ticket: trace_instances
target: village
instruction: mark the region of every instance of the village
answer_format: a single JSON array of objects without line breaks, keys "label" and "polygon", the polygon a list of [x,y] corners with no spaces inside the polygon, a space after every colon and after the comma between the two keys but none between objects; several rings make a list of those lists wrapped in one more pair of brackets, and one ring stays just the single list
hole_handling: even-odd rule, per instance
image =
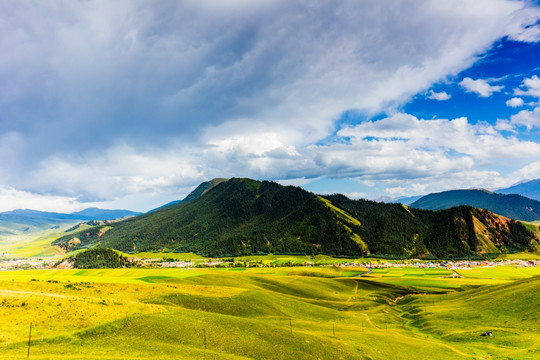
[{"label": "village", "polygon": [[[368,259],[364,261],[358,260],[317,263],[312,261],[299,261],[272,262],[257,260],[241,259],[237,260],[233,258],[223,259],[199,259],[187,260],[139,258],[131,257],[131,259],[136,266],[142,268],[182,268],[186,269],[197,268],[233,268],[274,267],[298,267],[331,266],[343,268],[353,268],[364,267],[368,269],[395,268],[438,268],[452,270],[464,270],[479,267],[511,266],[516,267],[533,267],[540,266],[540,260],[523,260],[519,259],[497,260],[483,260],[427,261],[418,259],[406,260],[390,260]],[[3,254],[0,258],[0,271],[50,269],[56,266],[61,261],[56,258],[31,258],[13,259],[8,257],[9,254]]]}]

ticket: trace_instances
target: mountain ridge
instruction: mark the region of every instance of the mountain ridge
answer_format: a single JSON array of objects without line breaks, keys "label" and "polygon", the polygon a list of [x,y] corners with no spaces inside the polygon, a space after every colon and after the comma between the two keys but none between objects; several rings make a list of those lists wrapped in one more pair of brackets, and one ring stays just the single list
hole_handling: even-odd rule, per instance
[{"label": "mountain ridge", "polygon": [[409,207],[431,210],[439,210],[446,209],[457,206],[466,205],[488,210],[500,215],[517,220],[530,221],[540,220],[540,202],[517,194],[500,194],[485,190],[472,189],[468,190],[462,189],[429,194],[413,202]]},{"label": "mountain ridge", "polygon": [[231,256],[274,253],[324,254],[338,256],[387,255],[401,257],[465,257],[494,252],[531,249],[537,242],[536,235],[517,221],[500,217],[489,212],[466,206],[439,211],[433,211],[409,208],[400,204],[386,204],[363,200],[352,200],[342,195],[319,196],[294,186],[283,186],[273,182],[234,178],[222,182],[190,201],[169,206],[156,211],[108,225],[106,231],[98,227],[58,238],[52,243],[70,251],[80,248],[108,247],[126,252],[160,251],[193,252],[206,256]]},{"label": "mountain ridge", "polygon": [[529,180],[520,182],[511,186],[507,188],[500,189],[495,191],[496,193],[505,194],[517,194],[536,200],[540,201],[540,179],[535,179],[533,180]]}]

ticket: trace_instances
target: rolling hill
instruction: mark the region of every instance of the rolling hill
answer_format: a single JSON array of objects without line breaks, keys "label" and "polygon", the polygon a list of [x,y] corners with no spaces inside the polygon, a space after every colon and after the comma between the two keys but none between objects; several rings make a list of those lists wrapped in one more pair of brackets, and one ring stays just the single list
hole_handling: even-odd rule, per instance
[{"label": "rolling hill", "polygon": [[540,202],[520,195],[515,194],[507,195],[494,193],[484,190],[454,190],[430,194],[423,197],[409,205],[414,208],[433,210],[437,210],[446,209],[457,206],[466,205],[488,210],[495,213],[509,218],[528,221],[540,220]]},{"label": "rolling hill", "polygon": [[354,256],[375,255],[397,257],[431,256],[440,258],[477,256],[484,253],[530,249],[536,245],[536,235],[518,222],[467,206],[440,211],[409,209],[400,204],[387,204],[364,200],[351,200],[341,195],[322,197],[293,186],[284,186],[268,181],[261,182],[248,179],[232,179],[220,183],[191,201],[176,204],[126,220],[89,229],[59,238],[52,243],[68,251],[97,246],[107,247],[127,252],[159,251],[194,252],[206,256],[233,256],[270,253],[325,254],[337,256]]},{"label": "rolling hill", "polygon": [[536,179],[525,182],[520,183],[507,188],[501,189],[495,191],[496,193],[505,194],[517,194],[536,200],[540,201],[540,179]]}]

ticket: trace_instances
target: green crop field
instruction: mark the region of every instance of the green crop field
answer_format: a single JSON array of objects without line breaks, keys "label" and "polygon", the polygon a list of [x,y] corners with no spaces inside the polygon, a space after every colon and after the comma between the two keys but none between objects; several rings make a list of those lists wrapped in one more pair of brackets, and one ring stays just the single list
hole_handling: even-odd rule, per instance
[{"label": "green crop field", "polygon": [[[448,270],[407,268],[377,269],[368,274],[363,268],[344,270],[333,267],[294,268],[196,269],[36,270],[0,272],[0,359],[21,359],[27,357],[30,323],[34,324],[29,358],[36,359],[426,359],[538,359],[540,355],[540,294],[540,271],[535,268],[500,267],[462,271],[464,278],[453,278]],[[493,337],[481,337],[481,332],[493,331]]]}]

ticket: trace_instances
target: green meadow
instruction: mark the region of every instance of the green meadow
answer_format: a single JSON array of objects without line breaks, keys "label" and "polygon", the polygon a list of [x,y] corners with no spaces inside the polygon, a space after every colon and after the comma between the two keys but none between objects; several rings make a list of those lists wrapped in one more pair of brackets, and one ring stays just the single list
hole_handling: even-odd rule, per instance
[{"label": "green meadow", "polygon": [[[335,267],[293,267],[289,268],[173,269],[59,270],[0,271],[0,359],[21,359],[27,357],[30,323],[34,324],[29,358],[36,359],[429,359],[540,359],[540,294],[540,269],[534,268],[495,267],[458,271],[464,278],[453,277],[453,272],[442,269],[396,268],[368,270],[361,268],[343,270]],[[486,331],[492,331],[492,337],[479,336]]]}]

